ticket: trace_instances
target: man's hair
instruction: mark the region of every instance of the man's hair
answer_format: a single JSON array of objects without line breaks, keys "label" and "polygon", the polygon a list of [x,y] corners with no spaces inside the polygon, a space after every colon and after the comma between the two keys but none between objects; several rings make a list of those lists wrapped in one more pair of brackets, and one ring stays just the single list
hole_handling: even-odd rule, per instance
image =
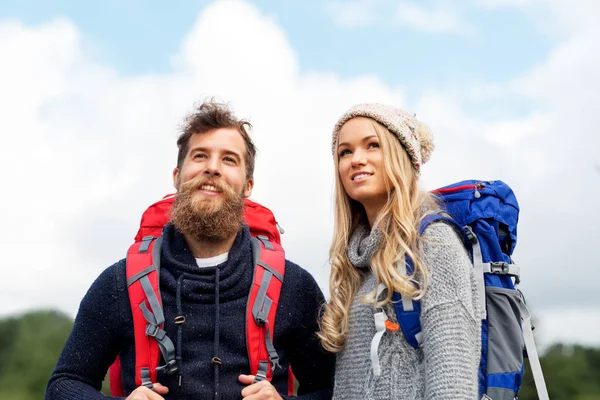
[{"label": "man's hair", "polygon": [[189,142],[191,137],[195,134],[201,134],[215,129],[226,128],[235,128],[242,136],[246,145],[246,179],[252,179],[254,170],[255,162],[256,148],[249,134],[252,127],[249,121],[237,118],[231,109],[228,104],[217,102],[213,100],[209,100],[204,102],[185,118],[182,128],[182,132],[177,141],[178,150],[177,167],[181,168],[189,149]]}]

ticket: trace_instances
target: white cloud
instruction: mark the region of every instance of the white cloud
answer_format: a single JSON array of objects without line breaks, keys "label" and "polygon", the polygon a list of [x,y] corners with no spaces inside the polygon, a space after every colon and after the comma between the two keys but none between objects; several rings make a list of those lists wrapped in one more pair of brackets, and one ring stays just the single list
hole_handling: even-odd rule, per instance
[{"label": "white cloud", "polygon": [[537,343],[542,347],[546,347],[551,344],[556,343],[575,343],[586,346],[598,346],[598,332],[600,332],[600,310],[582,307],[581,309],[563,308],[557,308],[539,313],[536,318],[538,322],[534,321],[536,338]]},{"label": "white cloud", "polygon": [[[142,210],[171,189],[171,171],[175,163],[177,127],[185,113],[206,94],[230,100],[240,116],[250,117],[255,127],[254,137],[259,149],[254,197],[272,209],[287,232],[282,237],[289,257],[314,273],[324,290],[327,286],[327,255],[332,229],[330,131],[338,115],[352,104],[371,100],[403,106],[404,90],[390,87],[373,75],[343,80],[331,73],[304,73],[280,26],[244,1],[218,1],[205,9],[173,58],[173,70],[167,74],[123,77],[109,66],[93,62],[76,26],[64,19],[29,28],[18,21],[0,21],[0,53],[12,62],[0,64],[0,108],[5,111],[0,119],[0,166],[4,195],[0,200],[5,228],[0,233],[4,257],[0,272],[0,314],[41,306],[58,307],[73,314],[83,293],[102,269],[123,256],[136,231]],[[600,222],[595,203],[600,194],[600,178],[594,166],[600,163],[596,130],[600,123],[597,109],[600,77],[593,67],[600,62],[593,27],[586,27],[559,45],[541,65],[492,92],[466,87],[454,92],[441,88],[424,92],[415,103],[418,116],[433,127],[438,148],[423,173],[424,187],[431,188],[464,178],[502,179],[513,185],[521,204],[520,240],[515,256],[524,271],[523,287],[542,331],[548,326],[549,339],[588,340],[571,334],[556,318],[565,315],[592,325],[587,328],[598,333],[600,324],[593,309],[600,306],[597,294],[600,272],[596,260],[596,232]],[[532,102],[534,112],[518,116],[497,105],[517,100]],[[468,105],[476,99],[478,108]]]},{"label": "white cloud", "polygon": [[581,31],[586,27],[590,27],[597,24],[597,17],[600,12],[600,2],[593,0],[474,0],[474,3],[479,6],[494,8],[501,7],[511,7],[516,8],[527,14],[536,25],[546,33],[551,36],[560,37],[568,36]]},{"label": "white cloud", "polygon": [[455,4],[440,2],[435,3],[431,6],[427,7],[415,2],[402,2],[397,6],[396,15],[397,20],[400,24],[414,29],[418,31],[433,33],[458,34],[466,34],[472,32],[473,28],[468,25],[466,21],[462,19],[458,9]]},{"label": "white cloud", "polygon": [[345,0],[341,1],[329,1],[325,3],[325,10],[331,17],[336,24],[340,26],[353,28],[362,27],[367,27],[377,23],[378,17],[378,10],[381,6],[385,6],[385,0],[358,0],[350,1]]},{"label": "white cloud", "polygon": [[536,135],[540,135],[549,130],[549,123],[546,115],[533,114],[525,118],[509,121],[500,122],[490,126],[484,134],[490,142],[503,146],[513,146],[520,143],[526,138]]},{"label": "white cloud", "polygon": [[428,3],[404,1],[400,2],[385,0],[352,0],[350,1],[328,1],[325,5],[325,9],[335,23],[340,26],[352,28],[363,28],[373,26],[406,27],[421,32],[441,34],[470,34],[473,30],[461,16],[461,8],[446,0],[438,0]]}]

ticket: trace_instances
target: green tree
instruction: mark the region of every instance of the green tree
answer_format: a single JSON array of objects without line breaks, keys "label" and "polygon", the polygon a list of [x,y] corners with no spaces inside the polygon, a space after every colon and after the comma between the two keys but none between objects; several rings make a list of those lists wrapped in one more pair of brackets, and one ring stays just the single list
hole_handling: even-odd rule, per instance
[{"label": "green tree", "polygon": [[0,368],[0,398],[4,399],[19,400],[40,399],[44,397],[45,388],[59,355],[72,328],[73,323],[72,319],[65,315],[54,311],[36,311],[26,313],[20,316],[0,320]]},{"label": "green tree", "polygon": [[[600,349],[588,348],[576,345],[572,346],[557,344],[550,347],[540,359],[550,399],[555,400],[600,400]],[[523,387],[519,397],[520,400],[533,400],[538,399],[532,377],[526,364],[526,370]]]}]

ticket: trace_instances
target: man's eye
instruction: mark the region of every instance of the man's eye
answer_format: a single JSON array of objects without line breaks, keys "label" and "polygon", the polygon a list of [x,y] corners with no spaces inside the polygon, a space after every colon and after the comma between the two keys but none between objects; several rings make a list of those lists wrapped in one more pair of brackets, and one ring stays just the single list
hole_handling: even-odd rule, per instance
[{"label": "man's eye", "polygon": [[232,157],[226,157],[223,159],[227,162],[231,163],[235,163],[237,161]]},{"label": "man's eye", "polygon": [[194,157],[195,159],[200,158],[206,158],[206,155],[203,153],[197,153]]}]

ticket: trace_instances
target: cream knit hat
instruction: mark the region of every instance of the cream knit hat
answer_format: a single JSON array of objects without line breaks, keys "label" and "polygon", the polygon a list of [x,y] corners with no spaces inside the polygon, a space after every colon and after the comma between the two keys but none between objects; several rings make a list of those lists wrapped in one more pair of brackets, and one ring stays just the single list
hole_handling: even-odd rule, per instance
[{"label": "cream knit hat", "polygon": [[420,171],[420,167],[429,160],[431,153],[434,149],[433,138],[433,134],[427,125],[418,121],[415,115],[391,106],[375,103],[368,103],[353,106],[344,114],[339,119],[334,127],[332,141],[332,153],[336,155],[336,147],[339,131],[344,124],[349,120],[356,117],[365,117],[370,118],[380,123],[397,136],[407,152],[417,173]]}]

